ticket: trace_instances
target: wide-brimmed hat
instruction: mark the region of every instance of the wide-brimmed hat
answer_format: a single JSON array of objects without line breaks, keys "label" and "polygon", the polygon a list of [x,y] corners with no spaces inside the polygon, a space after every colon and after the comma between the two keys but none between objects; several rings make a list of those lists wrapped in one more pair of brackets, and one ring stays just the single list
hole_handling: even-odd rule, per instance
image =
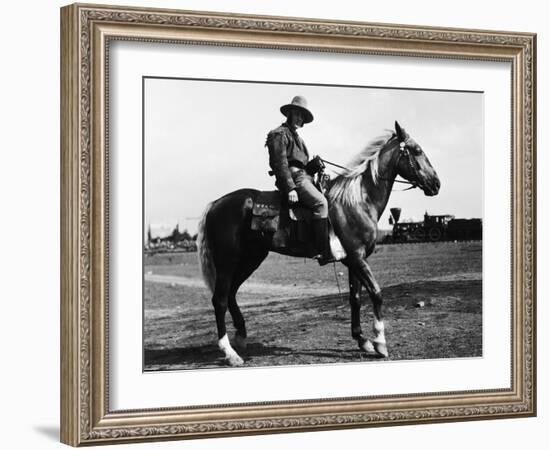
[{"label": "wide-brimmed hat", "polygon": [[289,112],[293,109],[298,110],[303,113],[304,123],[309,123],[313,121],[313,115],[307,107],[307,101],[304,96],[296,95],[292,100],[290,104],[283,105],[280,109],[282,114],[288,117]]}]

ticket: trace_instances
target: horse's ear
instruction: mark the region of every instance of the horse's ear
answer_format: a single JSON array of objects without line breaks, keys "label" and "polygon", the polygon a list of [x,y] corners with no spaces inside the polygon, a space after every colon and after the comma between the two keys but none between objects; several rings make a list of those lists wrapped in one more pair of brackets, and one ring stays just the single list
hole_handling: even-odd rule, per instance
[{"label": "horse's ear", "polygon": [[405,141],[408,137],[408,136],[405,130],[402,128],[401,127],[397,121],[395,121],[395,128],[396,134],[399,140],[401,141]]}]

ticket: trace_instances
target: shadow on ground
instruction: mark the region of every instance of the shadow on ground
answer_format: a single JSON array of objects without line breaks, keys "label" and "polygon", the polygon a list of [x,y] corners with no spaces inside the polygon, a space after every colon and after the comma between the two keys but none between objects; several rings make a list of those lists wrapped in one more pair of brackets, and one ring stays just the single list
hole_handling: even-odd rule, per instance
[{"label": "shadow on ground", "polygon": [[[213,363],[218,366],[226,365],[223,360],[221,351],[217,347],[215,343],[186,347],[162,350],[145,350],[145,360],[148,366],[184,365],[186,364],[199,365],[204,364],[208,365]],[[291,352],[293,348],[273,345],[268,345],[258,342],[250,342],[247,346],[246,350],[239,352],[245,360],[252,358],[269,356],[272,357],[283,357]]]},{"label": "shadow on ground", "polygon": [[33,427],[35,431],[39,433],[44,436],[50,440],[54,441],[59,442],[60,438],[60,431],[59,427],[55,426],[38,425]]}]

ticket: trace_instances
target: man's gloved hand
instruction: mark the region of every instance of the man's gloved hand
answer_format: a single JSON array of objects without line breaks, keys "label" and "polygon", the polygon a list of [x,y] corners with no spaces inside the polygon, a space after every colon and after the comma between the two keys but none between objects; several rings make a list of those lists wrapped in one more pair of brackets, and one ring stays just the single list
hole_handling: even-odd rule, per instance
[{"label": "man's gloved hand", "polygon": [[292,205],[298,202],[298,195],[295,189],[288,192],[288,202],[291,206]]},{"label": "man's gloved hand", "polygon": [[309,175],[313,176],[314,175],[323,169],[324,169],[325,166],[321,158],[317,155],[318,156],[313,157],[310,162],[306,165],[306,171]]}]

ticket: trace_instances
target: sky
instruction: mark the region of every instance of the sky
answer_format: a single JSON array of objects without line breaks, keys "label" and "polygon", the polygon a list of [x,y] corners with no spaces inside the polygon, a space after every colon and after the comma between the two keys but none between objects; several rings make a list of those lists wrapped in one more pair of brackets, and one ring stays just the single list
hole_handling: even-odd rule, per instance
[{"label": "sky", "polygon": [[[145,231],[150,224],[176,224],[194,234],[200,216],[208,203],[231,191],[246,187],[267,190],[274,189],[274,177],[269,177],[268,152],[264,146],[266,134],[286,120],[279,109],[296,95],[305,96],[315,120],[298,131],[311,153],[344,166],[372,140],[394,128],[395,119],[420,144],[439,176],[442,188],[436,197],[428,197],[419,189],[392,193],[386,210],[379,222],[379,227],[388,229],[389,207],[402,207],[401,220],[421,220],[425,211],[431,214],[452,214],[459,218],[483,217],[483,93],[412,90],[387,88],[327,86],[224,81],[146,78],[144,82],[144,211]],[[405,185],[396,184],[393,189],[402,189]]]}]

